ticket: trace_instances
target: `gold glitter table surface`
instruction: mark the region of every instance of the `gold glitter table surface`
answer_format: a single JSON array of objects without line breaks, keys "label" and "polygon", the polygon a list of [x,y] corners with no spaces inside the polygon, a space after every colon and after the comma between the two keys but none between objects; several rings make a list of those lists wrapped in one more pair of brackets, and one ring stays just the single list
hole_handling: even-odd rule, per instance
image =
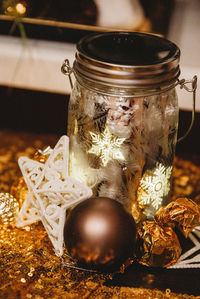
[{"label": "gold glitter table surface", "polygon": [[[135,275],[141,278],[141,282],[134,283],[135,276],[133,274],[133,280],[130,284],[131,272],[126,282],[122,281],[117,284],[114,277],[112,285],[112,280],[105,276],[100,274],[94,274],[66,267],[59,258],[54,255],[51,244],[41,223],[34,225],[34,230],[17,229],[12,227],[0,226],[0,298],[32,298],[36,299],[49,298],[200,298],[200,289],[198,294],[188,289],[188,292],[181,291],[180,279],[176,282],[176,278],[181,276],[187,280],[191,274],[184,272],[174,272],[164,278],[173,276],[174,284],[173,293],[166,283],[155,284],[155,279],[162,280],[163,273],[168,270],[161,269],[155,270],[146,269],[141,273],[141,266],[133,267],[132,271],[139,272]],[[37,149],[43,149],[49,145],[54,147],[57,141],[60,136],[44,134],[38,134],[0,130],[0,192],[9,192],[11,185],[21,174],[17,162],[18,158],[23,155],[32,157]],[[176,157],[175,162],[173,181],[173,199],[182,196],[188,196],[200,204],[200,166],[196,163]],[[194,278],[198,275],[200,278],[200,270],[193,271]]]}]

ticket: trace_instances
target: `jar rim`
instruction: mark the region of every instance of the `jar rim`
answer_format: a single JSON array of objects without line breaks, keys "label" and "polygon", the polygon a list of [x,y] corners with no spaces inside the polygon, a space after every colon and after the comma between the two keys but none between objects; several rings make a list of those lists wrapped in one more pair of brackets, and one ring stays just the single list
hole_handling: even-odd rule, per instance
[{"label": "jar rim", "polygon": [[89,35],[81,39],[77,45],[76,59],[75,59],[73,67],[75,75],[81,76],[92,82],[96,82],[107,88],[111,87],[130,88],[144,88],[148,89],[150,86],[156,88],[160,86],[168,85],[176,82],[180,74],[179,64],[180,56],[180,50],[175,44],[168,40],[152,34],[133,32],[108,32]]}]

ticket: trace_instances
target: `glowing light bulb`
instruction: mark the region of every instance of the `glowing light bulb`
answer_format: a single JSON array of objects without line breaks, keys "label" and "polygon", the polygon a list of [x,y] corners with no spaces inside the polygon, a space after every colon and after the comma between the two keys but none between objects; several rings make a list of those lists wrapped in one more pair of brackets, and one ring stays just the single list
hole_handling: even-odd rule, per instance
[{"label": "glowing light bulb", "polygon": [[24,15],[26,12],[26,7],[23,3],[20,3],[16,4],[16,12],[21,15]]}]

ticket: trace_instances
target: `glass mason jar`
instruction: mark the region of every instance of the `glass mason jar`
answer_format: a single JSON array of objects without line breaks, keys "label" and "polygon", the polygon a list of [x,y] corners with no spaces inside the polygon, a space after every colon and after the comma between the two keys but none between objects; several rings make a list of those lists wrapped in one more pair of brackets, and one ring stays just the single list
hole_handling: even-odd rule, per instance
[{"label": "glass mason jar", "polygon": [[[170,196],[173,161],[177,139],[178,117],[178,101],[175,86],[180,83],[178,79],[180,72],[179,65],[180,51],[176,45],[169,41],[158,36],[140,33],[120,32],[111,32],[90,35],[83,38],[77,45],[76,58],[73,65],[73,70],[76,80],[71,93],[68,109],[68,135],[70,139],[70,151],[69,174],[92,188],[94,197],[109,197],[121,202],[130,211],[137,222],[146,218],[151,218],[160,207],[167,204]],[[69,74],[72,69],[67,68]]]}]

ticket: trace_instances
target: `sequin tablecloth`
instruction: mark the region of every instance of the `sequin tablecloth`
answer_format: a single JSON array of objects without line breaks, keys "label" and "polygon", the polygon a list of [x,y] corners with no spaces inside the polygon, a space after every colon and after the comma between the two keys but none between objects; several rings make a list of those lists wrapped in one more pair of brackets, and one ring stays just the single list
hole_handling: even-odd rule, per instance
[{"label": "sequin tablecloth", "polygon": [[[110,277],[100,274],[93,273],[66,267],[67,257],[65,259],[65,263],[55,256],[50,242],[42,225],[40,223],[35,225],[31,228],[21,229],[1,225],[0,229],[0,298],[32,298],[36,299],[49,298],[200,298],[200,290],[198,277],[200,277],[200,270],[196,269],[192,271],[157,269],[149,269],[138,265],[134,266],[124,274],[119,274],[111,279]],[[37,149],[43,149],[49,145],[54,147],[60,136],[54,135],[47,135],[0,130],[0,192],[10,192],[10,187],[21,175],[17,162],[18,158],[23,155],[32,157]],[[173,193],[172,198],[174,199],[180,196],[188,196],[200,204],[200,166],[190,160],[181,159],[176,156],[173,179]]]}]

